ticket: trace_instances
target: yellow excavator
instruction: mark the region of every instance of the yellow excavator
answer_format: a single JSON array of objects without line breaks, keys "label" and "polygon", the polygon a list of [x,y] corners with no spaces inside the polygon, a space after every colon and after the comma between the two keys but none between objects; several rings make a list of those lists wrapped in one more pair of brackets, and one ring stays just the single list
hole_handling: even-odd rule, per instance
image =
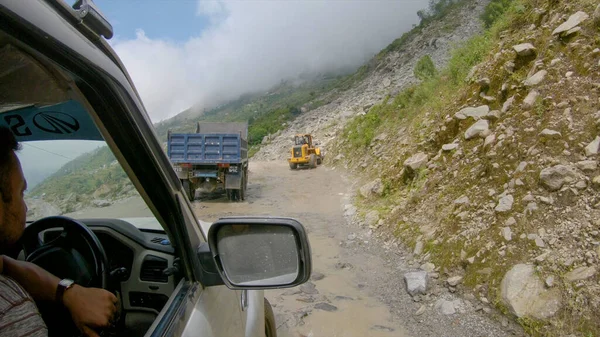
[{"label": "yellow excavator", "polygon": [[313,144],[313,139],[311,134],[297,134],[294,138],[294,145],[291,150],[291,157],[287,159],[291,170],[297,169],[300,165],[307,165],[311,168],[315,168],[323,162],[323,156],[320,149]]}]

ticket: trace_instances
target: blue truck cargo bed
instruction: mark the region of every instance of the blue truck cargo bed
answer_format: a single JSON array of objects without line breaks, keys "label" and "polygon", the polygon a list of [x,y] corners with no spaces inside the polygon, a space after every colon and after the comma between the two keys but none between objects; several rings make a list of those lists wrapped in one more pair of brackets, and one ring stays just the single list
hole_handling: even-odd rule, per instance
[{"label": "blue truck cargo bed", "polygon": [[172,163],[189,163],[197,165],[227,163],[231,164],[244,162],[248,160],[247,155],[247,141],[241,138],[240,134],[212,134],[193,133],[189,134],[173,134],[169,135],[167,153]]}]

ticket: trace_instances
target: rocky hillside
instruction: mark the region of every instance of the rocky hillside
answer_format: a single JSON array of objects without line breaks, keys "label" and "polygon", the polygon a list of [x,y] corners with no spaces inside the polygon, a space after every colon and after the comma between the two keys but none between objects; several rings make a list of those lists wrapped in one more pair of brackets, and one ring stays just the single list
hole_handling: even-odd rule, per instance
[{"label": "rocky hillside", "polygon": [[[356,218],[387,246],[408,247],[413,253],[412,264],[443,276],[429,281],[476,298],[485,306],[493,306],[516,320],[532,335],[566,336],[600,336],[600,272],[600,171],[598,164],[600,117],[600,6],[592,0],[562,1],[523,0],[511,1],[473,2],[407,40],[402,51],[390,52],[372,61],[374,69],[362,82],[332,103],[305,114],[258,152],[257,158],[282,160],[286,155],[294,132],[313,132],[326,148],[326,165],[345,168],[357,177],[355,205],[347,207],[347,214]],[[436,68],[418,82],[413,75],[417,63],[428,54]],[[450,53],[451,41],[467,41]],[[485,7],[485,26],[476,19]]]},{"label": "rocky hillside", "polygon": [[293,143],[293,135],[297,133],[313,133],[326,155],[333,142],[342,131],[347,122],[358,116],[364,115],[375,105],[387,98],[397,96],[402,89],[417,82],[413,69],[418,60],[427,54],[438,69],[444,67],[450,59],[450,51],[455,45],[465,41],[482,30],[482,24],[477,18],[483,11],[487,1],[463,1],[448,9],[448,13],[441,19],[428,22],[407,33],[377,55],[354,75],[355,82],[346,91],[346,87],[337,87],[325,94],[329,97],[337,97],[332,102],[302,114],[295,119],[284,129],[275,134],[271,134],[265,139],[259,152],[253,157],[257,160],[282,160],[287,158],[289,150]]}]

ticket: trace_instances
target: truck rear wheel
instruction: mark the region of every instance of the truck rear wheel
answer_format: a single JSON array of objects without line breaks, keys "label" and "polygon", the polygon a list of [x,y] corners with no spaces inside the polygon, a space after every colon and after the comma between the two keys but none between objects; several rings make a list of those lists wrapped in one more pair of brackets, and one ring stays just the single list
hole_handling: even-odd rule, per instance
[{"label": "truck rear wheel", "polygon": [[195,191],[192,187],[189,180],[182,180],[182,184],[184,191],[186,195],[190,201],[194,201],[195,197]]},{"label": "truck rear wheel", "polygon": [[321,156],[318,156],[317,159],[317,165],[321,165],[323,160]]},{"label": "truck rear wheel", "polygon": [[290,162],[289,165],[289,166],[291,170],[295,170],[297,168],[297,164],[295,163]]},{"label": "truck rear wheel", "polygon": [[242,190],[234,189],[227,189],[226,192],[227,197],[229,201],[240,201],[240,191]]},{"label": "truck rear wheel", "polygon": [[317,166],[317,159],[315,154],[311,154],[309,158],[309,167],[312,168],[316,168]]},{"label": "truck rear wheel", "polygon": [[246,197],[247,179],[247,174],[246,170],[243,171],[241,188],[239,191],[239,201],[244,201]]}]

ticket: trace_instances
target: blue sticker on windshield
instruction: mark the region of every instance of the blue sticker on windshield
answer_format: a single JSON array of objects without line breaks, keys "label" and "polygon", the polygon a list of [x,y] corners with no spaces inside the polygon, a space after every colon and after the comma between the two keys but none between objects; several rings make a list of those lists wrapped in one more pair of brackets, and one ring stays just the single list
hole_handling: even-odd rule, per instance
[{"label": "blue sticker on windshield", "polygon": [[69,140],[104,140],[87,111],[78,101],[71,100],[56,105],[40,107],[32,106],[16,110],[0,113],[0,125],[8,127],[15,135],[18,141]]}]

